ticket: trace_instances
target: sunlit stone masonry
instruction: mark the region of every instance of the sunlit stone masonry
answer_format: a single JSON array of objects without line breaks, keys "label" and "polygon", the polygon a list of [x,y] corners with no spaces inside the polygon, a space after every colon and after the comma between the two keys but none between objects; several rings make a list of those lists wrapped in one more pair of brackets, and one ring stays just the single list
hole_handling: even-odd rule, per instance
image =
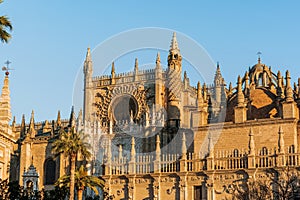
[{"label": "sunlit stone masonry", "polygon": [[8,76],[5,77],[0,106],[0,176],[19,181],[21,185],[32,186],[37,189],[51,189],[58,177],[66,173],[69,165],[68,159],[53,156],[50,144],[58,138],[60,128],[67,130],[73,127],[89,135],[89,141],[92,146],[92,158],[87,162],[83,162],[88,168],[90,174],[103,177],[106,181],[104,191],[109,199],[189,199],[220,199],[231,198],[233,189],[251,181],[267,179],[270,169],[279,177],[282,170],[287,166],[296,173],[299,166],[299,155],[298,151],[299,133],[300,79],[297,84],[292,85],[289,71],[275,73],[259,59],[253,67],[245,68],[245,74],[237,77],[236,83],[227,85],[221,73],[221,67],[217,63],[213,84],[199,83],[191,87],[188,72],[182,72],[182,57],[175,32],[171,42],[166,69],[161,64],[161,58],[158,52],[153,69],[141,70],[137,59],[133,62],[134,70],[126,73],[118,73],[118,67],[112,62],[110,75],[94,76],[93,67],[90,49],[88,48],[83,68],[84,78],[84,102],[83,109],[76,118],[73,108],[69,120],[61,120],[59,112],[57,119],[36,123],[33,111],[28,124],[23,116],[21,124],[16,124],[15,119],[10,126],[11,115],[8,82]]}]

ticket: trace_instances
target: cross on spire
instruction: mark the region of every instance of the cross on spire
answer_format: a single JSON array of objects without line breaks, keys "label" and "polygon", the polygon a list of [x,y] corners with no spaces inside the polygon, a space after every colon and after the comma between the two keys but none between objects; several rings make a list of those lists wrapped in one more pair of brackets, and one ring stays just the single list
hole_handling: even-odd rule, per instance
[{"label": "cross on spire", "polygon": [[261,59],[262,52],[261,54],[260,50],[259,52],[257,52],[258,59],[258,63],[260,63]]},{"label": "cross on spire", "polygon": [[5,75],[8,76],[9,74],[9,70],[13,70],[10,68],[9,69],[9,65],[12,63],[8,60],[3,64],[7,65],[2,67],[2,71],[5,71]]}]

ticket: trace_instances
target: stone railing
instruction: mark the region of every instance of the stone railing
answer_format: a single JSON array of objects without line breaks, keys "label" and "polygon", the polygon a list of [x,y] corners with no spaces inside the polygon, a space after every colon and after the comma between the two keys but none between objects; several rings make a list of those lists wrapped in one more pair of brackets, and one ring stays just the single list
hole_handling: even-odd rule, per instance
[{"label": "stone railing", "polygon": [[187,153],[183,155],[175,154],[167,154],[155,155],[151,154],[147,155],[141,155],[137,154],[131,161],[128,157],[116,157],[104,165],[106,169],[104,175],[140,174],[161,173],[189,172],[193,172],[219,170],[234,170],[241,169],[262,168],[266,168],[286,166],[300,166],[300,153],[294,153],[278,154],[276,151],[263,155],[253,155],[252,156],[245,152],[239,153],[232,151],[220,152],[209,155],[203,157],[202,155],[193,153]]}]

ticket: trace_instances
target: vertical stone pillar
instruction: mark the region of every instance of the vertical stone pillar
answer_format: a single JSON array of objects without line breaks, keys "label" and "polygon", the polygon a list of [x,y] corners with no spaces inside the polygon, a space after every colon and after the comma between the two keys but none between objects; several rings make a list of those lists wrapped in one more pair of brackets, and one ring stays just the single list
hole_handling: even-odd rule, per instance
[{"label": "vertical stone pillar", "polygon": [[285,148],[284,141],[284,133],[281,125],[279,128],[279,133],[278,131],[279,136],[278,143],[278,166],[285,166],[286,164],[285,150],[283,149]]},{"label": "vertical stone pillar", "polygon": [[181,152],[182,150],[182,156],[180,160],[180,172],[186,172],[187,170],[187,157],[186,153],[187,155],[186,140],[185,133],[183,133],[182,138],[182,147]]},{"label": "vertical stone pillar", "polygon": [[251,126],[249,134],[249,148],[248,163],[248,168],[255,168],[256,166],[255,150],[255,147],[254,134]]},{"label": "vertical stone pillar", "polygon": [[135,141],[134,137],[132,137],[131,146],[130,158],[129,165],[129,173],[131,174],[135,174],[136,172],[136,164],[135,160],[136,161],[135,157],[136,157],[135,145]]}]

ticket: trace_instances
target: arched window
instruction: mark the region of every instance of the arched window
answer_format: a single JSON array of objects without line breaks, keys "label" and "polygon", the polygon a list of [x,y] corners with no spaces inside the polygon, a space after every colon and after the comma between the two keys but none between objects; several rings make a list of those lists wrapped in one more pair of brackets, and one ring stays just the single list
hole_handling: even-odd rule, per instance
[{"label": "arched window", "polygon": [[53,184],[55,183],[56,167],[56,163],[55,161],[51,159],[47,159],[45,162],[45,184]]}]

